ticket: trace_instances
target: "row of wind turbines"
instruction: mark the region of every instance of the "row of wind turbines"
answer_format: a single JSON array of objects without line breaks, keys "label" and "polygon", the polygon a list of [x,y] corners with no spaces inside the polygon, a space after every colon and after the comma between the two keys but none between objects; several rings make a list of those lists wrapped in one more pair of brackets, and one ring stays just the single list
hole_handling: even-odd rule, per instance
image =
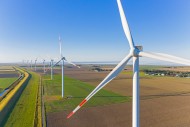
[{"label": "row of wind turbines", "polygon": [[[53,80],[53,68],[59,64],[60,63],[61,63],[62,73],[61,78],[62,76],[62,99],[64,96],[64,63],[67,62],[67,63],[72,65],[78,68],[80,68],[80,66],[78,66],[75,64],[67,60],[66,59],[62,54],[62,41],[60,36],[59,37],[60,54],[60,57],[58,61],[58,63],[57,61],[54,65],[54,59],[52,58],[50,58],[50,64],[48,69],[46,66],[45,60],[46,61],[44,58],[42,58],[43,62],[43,67],[44,75],[49,69],[51,73],[51,80]],[[26,60],[27,64],[27,67],[31,69],[33,68],[32,59],[29,64],[29,60]],[[36,71],[37,62],[38,58],[36,58],[34,64],[34,71]],[[24,63],[24,60],[23,61]]]},{"label": "row of wind turbines", "polygon": [[135,127],[139,127],[140,125],[140,98],[139,93],[140,89],[139,84],[139,57],[146,57],[160,60],[165,61],[181,64],[190,66],[190,60],[185,59],[170,55],[161,53],[148,52],[144,52],[142,46],[136,46],[133,40],[128,23],[121,3],[121,0],[117,0],[117,3],[121,20],[121,22],[124,32],[129,43],[130,49],[129,54],[114,68],[100,84],[83,100],[67,117],[68,118],[69,118],[75,113],[88,101],[100,90],[107,84],[111,81],[116,77],[117,77],[119,73],[123,70],[130,59],[133,59],[133,93],[132,98],[133,96],[132,103],[132,126]]},{"label": "row of wind turbines", "polygon": [[[80,103],[67,117],[68,118],[69,118],[75,113],[88,101],[100,90],[111,81],[116,77],[120,74],[119,73],[123,70],[130,59],[133,59],[133,93],[132,98],[133,96],[132,103],[132,126],[135,127],[139,127],[140,125],[140,97],[139,93],[140,89],[139,84],[139,57],[146,57],[174,63],[186,65],[190,66],[190,60],[166,54],[160,53],[148,52],[144,52],[142,46],[138,46],[134,43],[130,30],[124,11],[122,5],[121,0],[117,0],[117,3],[119,11],[121,22],[124,32],[129,44],[130,48],[129,54],[113,69],[97,87]],[[51,61],[50,67],[51,71],[51,81],[53,78],[53,67],[61,63],[62,67],[62,97],[64,97],[64,63],[66,62],[80,68],[80,67],[71,62],[67,61],[66,59],[62,54],[61,39],[59,35],[60,51],[60,59],[54,64],[53,65],[54,61],[52,58]],[[45,59],[43,59],[44,74],[46,71]],[[28,61],[27,59],[28,67],[30,66],[32,69],[32,64],[29,64],[29,59]],[[36,72],[36,67],[37,57],[35,60],[35,70]]]}]

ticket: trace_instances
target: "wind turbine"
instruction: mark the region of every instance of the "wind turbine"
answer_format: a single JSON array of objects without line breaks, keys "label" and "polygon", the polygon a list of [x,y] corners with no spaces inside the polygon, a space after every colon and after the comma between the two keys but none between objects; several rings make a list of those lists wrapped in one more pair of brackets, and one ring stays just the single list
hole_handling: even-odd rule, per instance
[{"label": "wind turbine", "polygon": [[139,118],[140,114],[139,105],[140,107],[139,94],[139,57],[147,57],[164,61],[187,65],[190,65],[190,60],[188,60],[181,58],[165,54],[161,53],[157,53],[147,52],[142,51],[142,46],[135,46],[135,44],[132,38],[128,24],[123,10],[122,5],[120,0],[117,0],[120,16],[123,28],[125,34],[130,46],[130,51],[128,55],[108,74],[108,76],[91,92],[75,109],[66,117],[69,118],[79,109],[93,96],[108,83],[112,80],[123,70],[130,59],[133,58],[133,95],[132,106],[133,104],[132,111],[132,126],[134,127],[138,127],[140,126],[139,122],[140,122]]},{"label": "wind turbine", "polygon": [[51,80],[53,80],[53,63],[54,61],[51,57],[50,67],[51,65]]},{"label": "wind turbine", "polygon": [[44,75],[46,71],[45,68],[46,70],[45,63],[45,59],[41,56],[39,57],[42,59],[43,63],[42,63],[43,65]]},{"label": "wind turbine", "polygon": [[27,67],[29,70],[30,63],[29,65],[29,60],[27,60]]},{"label": "wind turbine", "polygon": [[[54,64],[54,59],[47,55],[47,56],[50,60],[50,64],[49,64],[50,69],[49,68],[46,70],[50,70],[51,71],[51,80],[53,80],[53,66],[54,68],[53,62]],[[44,61],[44,65],[45,67],[45,63]]]},{"label": "wind turbine", "polygon": [[60,51],[60,59],[54,66],[58,65],[62,60],[62,97],[64,97],[64,61],[70,64],[72,64],[72,65],[77,67],[80,68],[80,67],[73,63],[68,61],[68,59],[67,61],[65,57],[63,57],[62,52],[61,38],[59,35],[59,39]]},{"label": "wind turbine", "polygon": [[35,72],[36,70],[36,63],[38,58],[36,58],[35,61]]},{"label": "wind turbine", "polygon": [[32,71],[32,59],[30,65],[31,63],[30,67]]},{"label": "wind turbine", "polygon": [[43,59],[43,63],[44,75],[45,73],[45,59]]},{"label": "wind turbine", "polygon": [[21,66],[24,66],[25,64],[25,60],[23,58]]},{"label": "wind turbine", "polygon": [[21,66],[26,67],[27,67],[27,60],[23,59],[22,64]]}]

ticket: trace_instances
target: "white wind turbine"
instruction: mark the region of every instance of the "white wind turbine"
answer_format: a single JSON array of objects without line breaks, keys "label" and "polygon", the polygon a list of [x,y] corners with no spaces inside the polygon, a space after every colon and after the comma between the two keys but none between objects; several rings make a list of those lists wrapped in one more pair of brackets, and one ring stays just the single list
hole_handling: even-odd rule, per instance
[{"label": "white wind turbine", "polygon": [[43,59],[43,63],[44,75],[45,73],[45,59]]},{"label": "white wind turbine", "polygon": [[43,62],[42,61],[43,67],[44,75],[46,71],[46,69],[45,71],[46,67],[45,62],[46,60],[42,57],[40,55],[40,59],[41,58]]},{"label": "white wind turbine", "polygon": [[109,73],[109,75],[92,91],[76,108],[66,117],[69,118],[80,108],[94,95],[108,83],[112,80],[123,70],[130,59],[133,58],[133,95],[132,106],[133,104],[132,111],[132,126],[134,127],[138,127],[140,126],[139,121],[140,112],[139,108],[140,104],[139,97],[139,57],[147,57],[160,60],[186,65],[190,65],[190,60],[188,60],[181,58],[165,54],[161,53],[157,53],[147,52],[142,51],[142,47],[140,46],[135,46],[135,45],[132,38],[128,24],[123,10],[122,5],[120,0],[117,0],[118,7],[124,32],[128,40],[130,47],[130,51],[128,55]]},{"label": "white wind turbine", "polygon": [[29,69],[30,64],[28,59],[27,61],[27,68]]},{"label": "white wind turbine", "polygon": [[24,66],[25,64],[25,60],[23,58],[21,66]]},{"label": "white wind turbine", "polygon": [[27,60],[23,59],[22,66],[27,67]]},{"label": "white wind turbine", "polygon": [[36,58],[35,61],[35,72],[36,70],[36,63],[38,58]]},{"label": "white wind turbine", "polygon": [[62,60],[62,97],[64,97],[64,61],[70,64],[79,68],[80,68],[80,67],[73,63],[68,61],[68,59],[67,61],[65,57],[63,57],[62,52],[61,38],[59,35],[59,39],[60,51],[60,59],[54,66],[58,65]]},{"label": "white wind turbine", "polygon": [[[50,65],[49,65],[51,73],[51,80],[53,80],[53,70],[54,64],[53,66],[54,60],[54,59],[50,57],[47,55],[47,56],[50,60]],[[45,65],[45,60],[44,62],[44,67]],[[47,70],[49,70],[48,68]]]},{"label": "white wind turbine", "polygon": [[30,65],[31,71],[32,69],[32,59]]},{"label": "white wind turbine", "polygon": [[51,81],[53,78],[53,63],[54,61],[51,57],[50,67],[51,65]]}]

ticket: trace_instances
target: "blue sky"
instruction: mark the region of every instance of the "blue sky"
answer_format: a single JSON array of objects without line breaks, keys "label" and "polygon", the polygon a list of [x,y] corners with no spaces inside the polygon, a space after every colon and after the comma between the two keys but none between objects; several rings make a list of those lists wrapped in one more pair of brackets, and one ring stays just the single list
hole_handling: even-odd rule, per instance
[{"label": "blue sky", "polygon": [[[121,61],[129,51],[129,47],[128,42],[124,34],[121,24],[116,0],[39,0],[0,0],[0,63],[11,62],[19,62],[25,59],[34,59],[40,56],[48,60],[47,56],[54,57],[52,58],[59,57],[59,51],[58,36],[61,35],[63,42],[63,55],[69,60],[78,62],[81,61]],[[136,45],[143,45],[145,51],[152,51],[166,53],[190,59],[190,12],[190,0],[184,0],[122,0],[122,2],[130,27]],[[146,64],[155,63],[159,62],[148,59],[143,59],[142,62]]]}]

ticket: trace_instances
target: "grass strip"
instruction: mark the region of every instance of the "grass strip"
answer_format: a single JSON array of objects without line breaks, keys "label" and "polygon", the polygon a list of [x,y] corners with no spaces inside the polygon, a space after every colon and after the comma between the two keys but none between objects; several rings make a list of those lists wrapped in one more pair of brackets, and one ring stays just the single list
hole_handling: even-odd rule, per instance
[{"label": "grass strip", "polygon": [[34,125],[35,115],[36,111],[37,97],[38,91],[39,79],[39,75],[35,73],[31,72],[31,78],[26,87],[22,93],[14,108],[9,116],[9,117],[6,122],[4,126],[7,127],[12,127],[10,126],[19,127],[33,127]]}]

